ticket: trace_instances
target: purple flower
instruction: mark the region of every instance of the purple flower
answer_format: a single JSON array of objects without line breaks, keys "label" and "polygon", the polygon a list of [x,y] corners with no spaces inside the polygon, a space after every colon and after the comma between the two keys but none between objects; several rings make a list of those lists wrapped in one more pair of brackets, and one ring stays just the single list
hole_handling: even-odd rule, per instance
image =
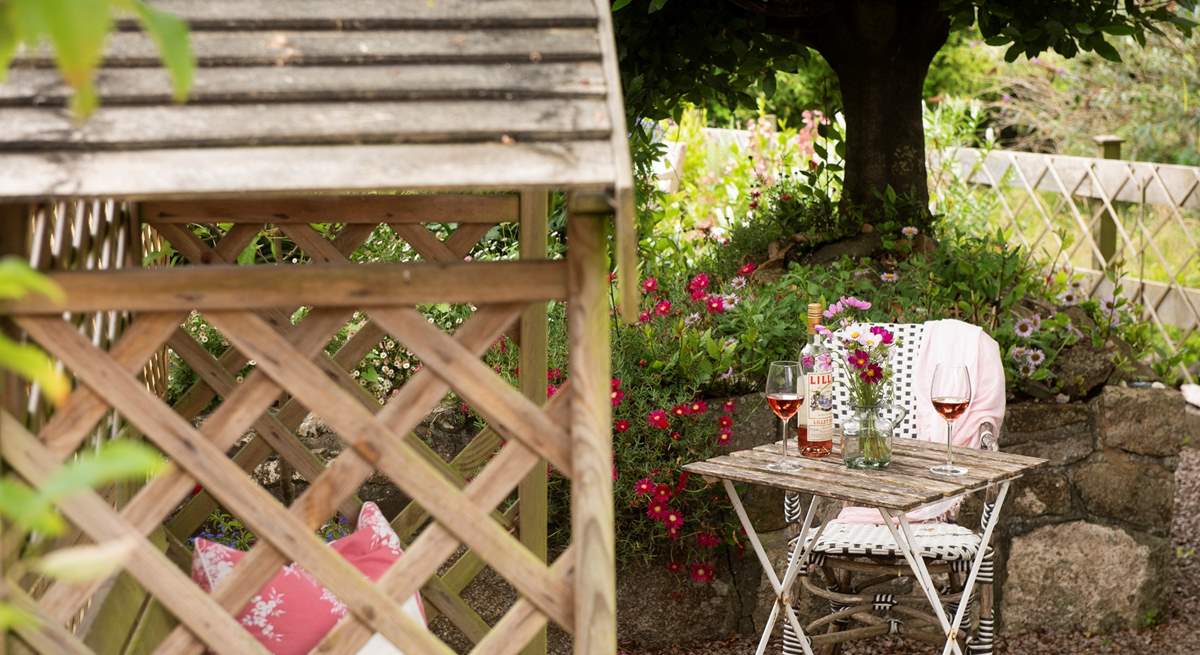
[{"label": "purple flower", "polygon": [[1014,326],[1014,331],[1017,336],[1021,338],[1029,338],[1036,330],[1034,323],[1030,318],[1024,318],[1017,321]]},{"label": "purple flower", "polygon": [[901,232],[905,237],[910,238],[915,237],[919,232],[918,228],[914,226],[906,226],[901,229]]},{"label": "purple flower", "polygon": [[1031,349],[1026,356],[1026,361],[1030,364],[1036,367],[1046,360],[1046,354],[1041,349]]}]

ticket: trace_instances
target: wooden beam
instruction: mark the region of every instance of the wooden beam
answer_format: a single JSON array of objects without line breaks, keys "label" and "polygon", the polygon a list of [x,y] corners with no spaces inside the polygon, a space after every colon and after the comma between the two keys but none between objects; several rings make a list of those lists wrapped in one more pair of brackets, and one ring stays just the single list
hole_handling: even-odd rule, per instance
[{"label": "wooden beam", "polygon": [[519,197],[514,194],[390,194],[386,195],[330,196],[264,200],[231,198],[202,200],[148,201],[141,203],[143,221],[153,225],[165,223],[205,223],[214,222],[291,224],[332,223],[364,224],[393,223],[495,223],[519,220]]},{"label": "wooden beam", "polygon": [[577,141],[608,138],[612,129],[602,99],[548,99],[542,100],[427,101],[362,103],[299,103],[240,105],[180,105],[145,107],[102,107],[85,123],[79,123],[67,108],[0,108],[0,123],[9,127],[0,134],[0,151],[114,151],[164,148],[285,145],[501,142],[505,138],[521,142]]},{"label": "wooden beam", "polygon": [[289,146],[150,150],[131,152],[55,153],[12,153],[0,158],[0,197],[18,200],[75,198],[94,196],[134,199],[237,196],[294,196],[300,194],[373,192],[398,190],[508,190],[537,184],[555,187],[606,187],[613,182],[612,150],[609,141],[580,141],[567,143],[499,143]]},{"label": "wooden beam", "polygon": [[[274,66],[197,68],[188,101],[195,105],[306,102],[368,102],[426,100],[511,100],[516,99],[604,97],[606,86],[599,62],[555,63],[526,63],[520,64],[462,64],[339,66],[286,67]],[[98,77],[96,85],[102,106],[172,105],[170,77],[164,69],[108,68]],[[0,86],[0,107],[65,106],[71,95],[70,87],[63,83],[59,72],[51,69],[12,69],[4,86]]]},{"label": "wooden beam", "polygon": [[616,609],[614,513],[612,501],[612,452],[610,388],[610,362],[606,232],[605,219],[590,215],[568,216],[567,224],[569,296],[567,308],[568,326],[569,368],[573,372],[570,429],[572,464],[572,540],[576,550],[574,594],[576,632],[574,642],[574,655],[610,655],[616,651]]},{"label": "wooden beam", "polygon": [[54,273],[48,276],[63,288],[68,299],[61,304],[31,295],[18,302],[0,302],[0,313],[25,316],[122,309],[127,311],[230,310],[304,306],[371,308],[406,306],[435,302],[492,304],[566,298],[566,287],[563,261],[538,262],[488,262],[388,264],[360,264],[242,267],[229,265],[165,269]]},{"label": "wooden beam", "polygon": [[[520,349],[519,353],[520,385],[522,394],[537,405],[542,405],[547,397],[547,382],[546,378],[548,333],[547,304],[533,302],[522,314],[520,325]],[[547,558],[547,536],[548,506],[547,473],[537,466],[519,485],[519,533],[522,543],[544,562]],[[546,190],[532,189],[521,192],[520,259],[528,261],[545,259],[547,250],[549,197]],[[526,655],[546,655],[546,635],[544,627],[530,641],[522,653]]]}]

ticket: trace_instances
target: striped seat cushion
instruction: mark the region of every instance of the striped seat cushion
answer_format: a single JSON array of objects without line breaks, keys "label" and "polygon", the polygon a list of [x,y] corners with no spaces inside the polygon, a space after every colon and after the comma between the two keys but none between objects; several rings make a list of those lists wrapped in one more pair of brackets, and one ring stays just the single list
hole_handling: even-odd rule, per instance
[{"label": "striped seat cushion", "polygon": [[[851,523],[834,520],[829,523],[813,551],[823,555],[853,555],[902,556],[889,530],[882,524]],[[979,548],[980,536],[965,527],[948,523],[930,522],[911,524],[917,550],[924,559],[951,561],[972,559]],[[809,543],[815,534],[815,528],[805,536],[805,544]]]}]

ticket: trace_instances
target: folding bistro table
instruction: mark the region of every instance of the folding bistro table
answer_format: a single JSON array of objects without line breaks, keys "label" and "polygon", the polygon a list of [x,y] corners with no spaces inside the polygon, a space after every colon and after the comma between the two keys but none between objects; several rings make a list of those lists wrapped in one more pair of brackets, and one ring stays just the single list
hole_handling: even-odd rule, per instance
[{"label": "folding bistro table", "polygon": [[[785,614],[807,655],[813,655],[812,647],[793,608],[792,584],[829,522],[820,525],[810,539],[806,538],[812,526],[817,497],[827,497],[851,505],[877,508],[947,636],[942,655],[952,652],[963,655],[957,636],[969,602],[958,602],[954,617],[947,616],[924,559],[914,553],[915,538],[907,512],[996,485],[998,490],[994,508],[988,517],[961,596],[969,599],[1011,482],[1027,472],[1045,464],[1046,460],[1021,455],[968,448],[954,448],[954,461],[970,468],[965,476],[952,477],[933,474],[928,468],[945,460],[945,445],[913,439],[894,440],[892,464],[881,472],[845,468],[838,448],[824,459],[809,459],[797,456],[788,457],[800,467],[789,471],[774,471],[766,467],[780,459],[781,443],[769,444],[686,465],[683,469],[710,479],[721,480],[777,597],[757,648],[756,655],[762,655],[781,612]],[[797,541],[782,576],[778,575],[747,515],[734,484],[741,482],[812,495]]]}]

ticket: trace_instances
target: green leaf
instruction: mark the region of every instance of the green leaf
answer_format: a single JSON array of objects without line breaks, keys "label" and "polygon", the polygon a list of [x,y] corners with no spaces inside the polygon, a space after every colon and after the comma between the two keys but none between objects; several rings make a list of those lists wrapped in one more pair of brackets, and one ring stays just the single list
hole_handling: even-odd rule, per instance
[{"label": "green leaf", "polygon": [[60,287],[47,278],[30,267],[24,260],[14,257],[8,257],[0,261],[0,299],[18,299],[23,297],[29,292],[39,293],[56,302],[61,302],[65,300],[65,296]]},{"label": "green leaf", "polygon": [[117,481],[143,479],[161,472],[168,464],[155,450],[142,443],[128,439],[117,439],[106,442],[97,450],[83,455],[59,469],[40,486],[39,494],[51,502],[55,502],[80,490],[94,488]]},{"label": "green leaf", "polygon": [[1093,50],[1102,57],[1110,61],[1120,62],[1121,58],[1119,52],[1108,42],[1101,38],[1089,42]]},{"label": "green leaf", "polygon": [[1009,63],[1014,62],[1020,55],[1022,51],[1020,44],[1014,43],[1005,51],[1004,60]]},{"label": "green leaf", "polygon": [[0,636],[16,627],[36,625],[38,620],[32,615],[19,608],[7,603],[0,602]]},{"label": "green leaf", "polygon": [[1133,27],[1127,24],[1118,23],[1102,26],[1101,30],[1108,34],[1123,36],[1128,36],[1133,35],[1135,31]]},{"label": "green leaf", "polygon": [[668,0],[651,0],[648,9],[648,13],[654,13],[658,11],[663,8]]},{"label": "green leaf", "polygon": [[614,12],[618,11],[628,5],[629,5],[632,0],[614,0],[611,7],[611,11]]},{"label": "green leaf", "polygon": [[71,583],[81,583],[110,575],[120,569],[129,559],[135,546],[134,538],[127,538],[99,543],[60,549],[35,560],[34,565],[35,569],[51,577]]},{"label": "green leaf", "polygon": [[259,245],[259,241],[262,235],[260,233],[240,252],[235,262],[240,265],[252,265],[255,263]]},{"label": "green leaf", "polygon": [[765,75],[762,81],[762,86],[764,94],[768,99],[774,97],[776,90],[776,73],[772,70]]},{"label": "green leaf", "polygon": [[48,399],[55,404],[63,402],[70,391],[70,382],[62,373],[57,370],[54,361],[34,345],[17,343],[12,341],[3,335],[0,335],[0,367],[14,372],[26,379],[37,384]]},{"label": "green leaf", "polygon": [[363,370],[362,374],[362,378],[370,382],[378,382],[380,379],[378,371],[376,370],[374,366],[368,366]]},{"label": "green leaf", "polygon": [[0,82],[4,82],[7,76],[7,70],[21,40],[20,35],[12,18],[11,12],[7,10],[8,8],[0,5]]},{"label": "green leaf", "polygon": [[0,479],[0,516],[8,517],[15,524],[27,530],[33,530],[51,536],[59,534],[65,529],[65,522],[54,510],[52,504],[25,485],[12,479]]},{"label": "green leaf", "polygon": [[72,98],[72,106],[78,116],[86,116],[86,112],[95,107],[97,100],[92,83],[95,69],[101,61],[105,41],[112,25],[111,7],[109,0],[10,0],[16,21],[28,32],[24,35],[31,43],[44,35],[48,37],[53,47],[56,62],[64,79],[76,92],[76,97]]},{"label": "green leaf", "polygon": [[155,42],[165,67],[171,75],[174,97],[177,102],[185,101],[192,87],[195,64],[195,59],[192,51],[186,22],[176,16],[156,9],[139,0],[133,0],[133,7],[143,27]]}]

